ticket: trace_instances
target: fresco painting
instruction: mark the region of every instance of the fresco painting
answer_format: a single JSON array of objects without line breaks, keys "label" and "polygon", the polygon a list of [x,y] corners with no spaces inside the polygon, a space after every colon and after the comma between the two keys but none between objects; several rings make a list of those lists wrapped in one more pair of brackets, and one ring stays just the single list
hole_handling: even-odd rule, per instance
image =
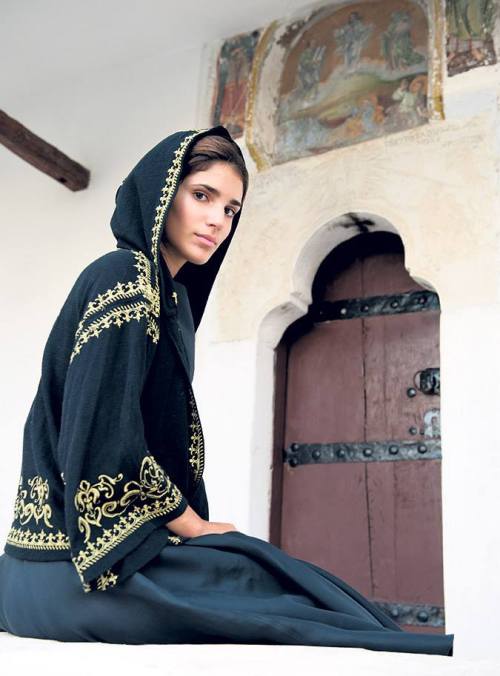
[{"label": "fresco painting", "polygon": [[226,40],[223,44],[220,51],[217,64],[217,80],[215,97],[212,115],[212,125],[222,124],[227,127],[235,139],[239,137],[244,133],[245,119],[245,111],[248,83],[251,71],[255,47],[259,38],[260,31],[256,30],[249,33],[238,35]]},{"label": "fresco painting", "polygon": [[450,76],[481,66],[493,65],[497,62],[493,37],[495,20],[499,5],[498,0],[446,0],[447,41],[447,69]]},{"label": "fresco painting", "polygon": [[285,32],[279,43],[286,48],[275,118],[276,135],[273,164],[374,138],[389,133],[400,131],[426,123],[429,118],[427,98],[429,37],[425,0],[374,0],[324,7],[312,14],[308,20],[296,23],[295,28]]}]

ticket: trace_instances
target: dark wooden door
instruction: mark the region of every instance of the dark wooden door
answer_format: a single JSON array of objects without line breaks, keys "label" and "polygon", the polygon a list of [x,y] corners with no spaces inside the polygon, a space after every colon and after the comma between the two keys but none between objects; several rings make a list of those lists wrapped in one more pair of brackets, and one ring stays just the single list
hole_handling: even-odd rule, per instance
[{"label": "dark wooden door", "polygon": [[439,396],[439,305],[437,296],[415,283],[405,270],[401,240],[394,235],[382,233],[358,236],[337,248],[322,264],[315,281],[310,312],[286,333],[281,347],[282,381],[282,458],[279,469],[280,508],[279,545],[291,555],[311,561],[337,575],[383,607],[404,629],[441,633],[445,630],[443,600]]}]

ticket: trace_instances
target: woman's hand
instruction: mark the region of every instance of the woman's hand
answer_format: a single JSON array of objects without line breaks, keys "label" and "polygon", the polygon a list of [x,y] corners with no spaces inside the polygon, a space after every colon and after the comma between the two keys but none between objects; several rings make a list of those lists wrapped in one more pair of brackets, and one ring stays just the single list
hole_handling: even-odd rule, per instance
[{"label": "woman's hand", "polygon": [[192,508],[188,506],[181,516],[174,519],[166,524],[169,529],[175,534],[183,537],[190,538],[208,534],[222,534],[226,532],[237,530],[233,524],[229,523],[207,521],[201,518]]},{"label": "woman's hand", "polygon": [[202,523],[201,532],[198,533],[198,535],[213,534],[222,534],[228,532],[237,530],[235,526],[231,523],[217,522],[203,521]]}]

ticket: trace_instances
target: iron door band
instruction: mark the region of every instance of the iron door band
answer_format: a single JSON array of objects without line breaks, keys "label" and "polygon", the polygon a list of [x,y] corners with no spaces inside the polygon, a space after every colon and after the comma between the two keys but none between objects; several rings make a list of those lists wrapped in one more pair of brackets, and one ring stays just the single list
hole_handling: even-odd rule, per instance
[{"label": "iron door band", "polygon": [[444,627],[445,623],[445,614],[444,607],[428,604],[394,603],[383,601],[375,601],[371,601],[379,608],[386,613],[399,625],[407,625],[423,627],[423,626],[436,627]]},{"label": "iron door band", "polygon": [[416,460],[441,460],[441,440],[431,439],[423,441],[379,441],[344,443],[291,443],[283,452],[283,461],[292,467],[309,464],[323,464],[357,462],[374,462]]},{"label": "iron door band", "polygon": [[440,311],[439,296],[433,292],[422,290],[390,295],[381,295],[362,298],[356,298],[333,301],[320,301],[312,304],[309,308],[309,314],[314,322],[361,318],[384,315],[389,315],[427,311]]}]

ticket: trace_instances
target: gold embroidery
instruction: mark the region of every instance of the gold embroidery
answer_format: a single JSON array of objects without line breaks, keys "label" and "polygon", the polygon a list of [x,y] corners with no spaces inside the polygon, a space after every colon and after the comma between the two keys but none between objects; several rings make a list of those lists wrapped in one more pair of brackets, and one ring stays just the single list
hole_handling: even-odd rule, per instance
[{"label": "gold embroidery", "polygon": [[112,572],[111,568],[105,571],[94,580],[90,583],[86,582],[85,581],[80,571],[76,569],[82,585],[84,593],[88,593],[91,592],[93,588],[101,591],[105,591],[109,587],[117,586],[116,585],[118,581],[118,575]]},{"label": "gold embroidery", "polygon": [[156,269],[158,268],[158,244],[161,230],[165,215],[173,196],[176,185],[181,172],[182,161],[191,140],[209,129],[201,129],[185,137],[174,152],[173,160],[168,169],[165,183],[162,189],[162,195],[160,199],[160,203],[156,208],[156,215],[152,230],[152,238],[151,253]]},{"label": "gold embroidery", "polygon": [[[159,339],[159,326],[157,320],[160,314],[160,295],[158,279],[156,274],[154,287],[151,281],[151,262],[142,252],[132,250],[135,260],[134,266],[138,271],[137,279],[124,283],[118,282],[114,287],[97,296],[94,300],[89,302],[82,318],[75,333],[75,342],[70,358],[70,364],[76,355],[80,353],[83,346],[89,339],[99,336],[103,329],[108,328],[114,324],[119,327],[124,323],[135,319],[140,320],[142,316],[147,318],[147,325],[146,334],[150,336],[155,344]],[[125,301],[139,296],[140,300],[134,303],[123,303],[105,313],[98,318],[84,326],[92,316],[104,310],[117,301]]]},{"label": "gold embroidery", "polygon": [[140,320],[142,316],[148,319],[146,334],[151,336],[153,342],[157,343],[159,338],[159,329],[157,324],[150,316],[150,306],[145,303],[140,302],[132,304],[120,306],[108,312],[93,322],[85,329],[81,333],[75,344],[70,360],[70,364],[74,357],[79,354],[83,346],[91,337],[98,337],[104,328],[109,328],[113,323],[119,327],[125,322],[129,322],[133,319]]},{"label": "gold embroidery", "polygon": [[173,544],[177,545],[182,544],[183,540],[180,536],[168,536],[167,539]]},{"label": "gold embroidery", "polygon": [[[23,489],[23,478],[21,474],[14,509],[14,521],[16,520],[22,525],[27,525],[33,518],[37,525],[42,519],[44,525],[49,528],[55,528],[50,521],[52,514],[52,507],[48,504],[49,494],[49,481],[38,475],[27,480],[31,490],[29,494],[32,501],[27,500],[29,490]],[[7,543],[16,547],[39,550],[65,550],[70,549],[69,537],[60,530],[47,532],[43,529],[39,531],[12,526],[7,536]]]},{"label": "gold embroidery", "polygon": [[[121,473],[113,478],[106,475],[99,475],[98,482],[92,485],[87,481],[81,481],[75,497],[75,507],[84,514],[78,518],[79,530],[84,533],[87,547],[71,559],[81,573],[90,567],[145,523],[150,520],[167,514],[176,508],[182,501],[182,494],[151,455],[147,455],[141,464],[139,481],[130,481],[125,484],[123,494],[119,499],[115,499],[115,485],[124,478]],[[100,536],[93,541],[90,540],[92,525],[100,526],[102,517],[111,518],[120,517],[111,529],[103,529]],[[154,502],[134,506],[127,514],[123,515],[127,508],[139,498],[143,501],[154,498]],[[113,499],[100,503],[102,496]]]},{"label": "gold embroidery", "polygon": [[[123,479],[123,474],[119,473],[115,478],[110,477],[107,475],[99,475],[99,481],[92,485],[86,480],[81,481],[74,500],[75,505],[79,511],[85,514],[78,518],[78,529],[85,534],[84,539],[86,543],[90,538],[92,525],[101,527],[101,521],[102,517],[106,517],[111,518],[117,515],[114,511],[117,505],[117,501],[106,502],[101,506],[99,502],[101,498],[101,494],[108,498],[114,495],[114,485]],[[126,505],[118,514],[122,513],[126,508]]]},{"label": "gold embroidery", "polygon": [[198,482],[202,476],[204,468],[204,442],[202,430],[194,396],[191,388],[190,393],[191,424],[189,426],[192,431],[192,433],[190,437],[191,441],[189,448],[189,461],[193,469],[195,482]]},{"label": "gold embroidery", "polygon": [[43,479],[41,476],[37,475],[27,481],[31,488],[30,493],[31,502],[26,501],[28,491],[22,488],[23,480],[22,475],[20,478],[14,509],[15,518],[23,525],[27,523],[33,518],[38,523],[42,519],[47,527],[52,528],[53,526],[50,522],[50,518],[52,514],[52,510],[50,506],[47,502],[49,493],[49,488],[48,481]]},{"label": "gold embroidery", "polygon": [[153,288],[151,281],[151,263],[143,252],[135,250],[131,250],[135,258],[134,266],[138,271],[137,279],[124,283],[118,282],[113,289],[109,289],[102,294],[99,294],[94,300],[89,302],[82,318],[79,324],[79,329],[90,316],[105,309],[109,305],[119,300],[126,300],[134,297],[138,295],[143,295],[151,303],[153,314],[158,315],[160,304],[159,291]]},{"label": "gold embroidery", "polygon": [[105,591],[109,587],[116,586],[118,580],[118,576],[109,569],[104,573],[97,577],[97,589],[101,591]]},{"label": "gold embroidery", "polygon": [[66,534],[59,530],[55,533],[51,532],[47,533],[43,529],[38,532],[27,529],[19,529],[14,527],[10,529],[7,538],[7,543],[13,546],[29,549],[42,550],[70,550],[70,545],[69,538]]}]

